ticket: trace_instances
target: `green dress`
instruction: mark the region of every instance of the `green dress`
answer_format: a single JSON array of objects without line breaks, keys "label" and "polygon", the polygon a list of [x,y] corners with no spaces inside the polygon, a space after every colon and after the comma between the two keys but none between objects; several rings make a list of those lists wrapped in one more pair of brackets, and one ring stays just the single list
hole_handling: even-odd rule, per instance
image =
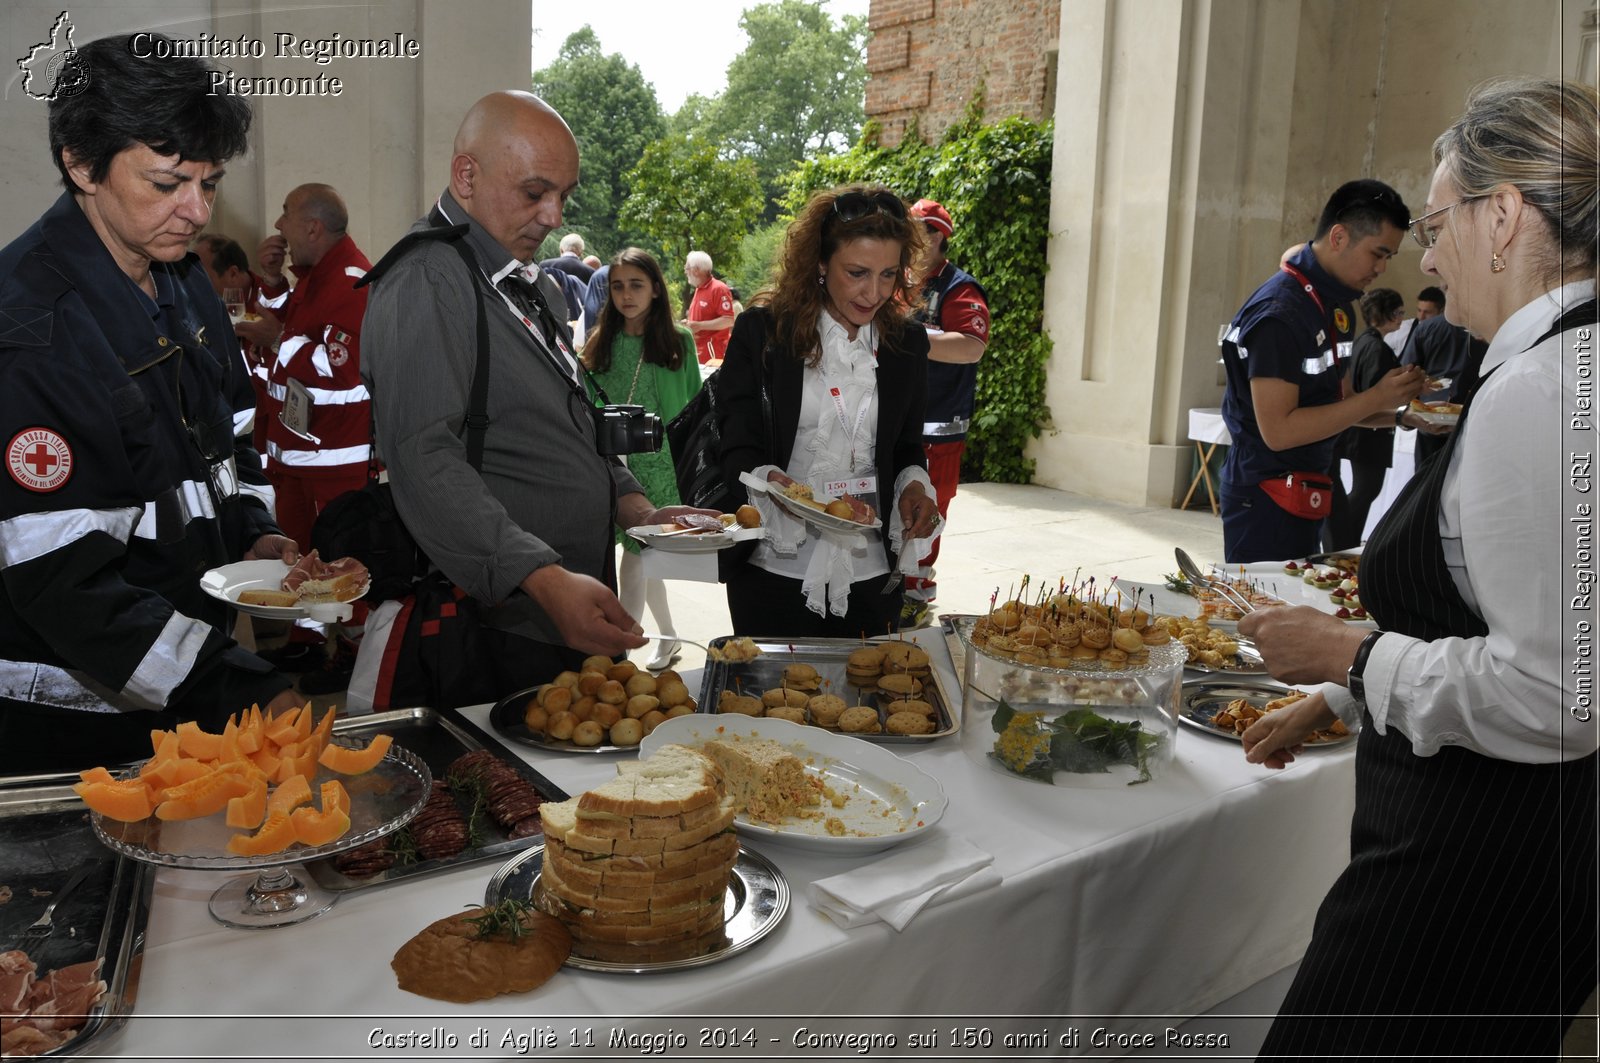
[{"label": "green dress", "polygon": [[[650,363],[641,364],[642,338],[619,333],[613,340],[611,366],[605,373],[594,374],[612,403],[640,405],[660,416],[664,425],[678,415],[703,385],[691,332],[680,326],[676,328],[682,352],[680,368],[675,371]],[[670,446],[664,438],[660,452],[629,454],[625,459],[631,472],[643,487],[648,498],[657,508],[680,503]],[[617,530],[616,538],[629,552],[639,552],[639,543]]]}]

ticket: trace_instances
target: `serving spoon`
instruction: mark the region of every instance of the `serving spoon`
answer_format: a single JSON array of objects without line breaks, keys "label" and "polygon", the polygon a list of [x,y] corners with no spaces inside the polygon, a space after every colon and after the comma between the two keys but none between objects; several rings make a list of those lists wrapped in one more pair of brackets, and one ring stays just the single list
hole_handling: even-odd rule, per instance
[{"label": "serving spoon", "polygon": [[1248,599],[1225,581],[1220,581],[1205,575],[1191,557],[1181,548],[1175,548],[1175,557],[1180,570],[1191,582],[1208,586],[1231,604],[1246,613],[1255,611],[1255,607]]}]

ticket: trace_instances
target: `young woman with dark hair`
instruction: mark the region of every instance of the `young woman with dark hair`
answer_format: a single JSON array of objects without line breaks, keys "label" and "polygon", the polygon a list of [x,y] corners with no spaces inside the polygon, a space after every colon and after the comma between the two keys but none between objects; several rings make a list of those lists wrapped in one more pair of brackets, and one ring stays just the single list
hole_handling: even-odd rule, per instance
[{"label": "young woman with dark hair", "polygon": [[[610,262],[607,299],[584,349],[584,361],[612,402],[642,405],[666,422],[675,417],[701,388],[701,377],[690,331],[675,324],[663,273],[653,256],[637,248],[626,248]],[[640,620],[643,607],[648,604],[659,631],[672,632],[670,608],[662,581],[644,578],[637,542],[618,531],[623,551],[618,573],[619,599],[629,615]],[[665,439],[659,452],[629,454],[628,466],[656,507],[679,504],[672,454]],[[676,643],[662,643],[646,666],[654,670],[667,667],[676,654]]]}]

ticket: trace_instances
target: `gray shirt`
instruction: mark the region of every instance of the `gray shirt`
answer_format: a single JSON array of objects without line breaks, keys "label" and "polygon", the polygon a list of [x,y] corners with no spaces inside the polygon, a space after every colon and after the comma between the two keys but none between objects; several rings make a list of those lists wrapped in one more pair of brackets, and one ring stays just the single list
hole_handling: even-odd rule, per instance
[{"label": "gray shirt", "polygon": [[[387,466],[397,510],[422,549],[448,578],[489,608],[484,619],[490,626],[544,642],[561,643],[556,625],[518,586],[533,570],[551,563],[603,580],[613,546],[614,498],[642,489],[620,462],[599,456],[587,400],[563,378],[564,351],[543,348],[520,317],[489,285],[514,261],[446,192],[439,204],[449,219],[471,225],[464,239],[480,269],[490,335],[488,424],[481,474],[467,462],[463,431],[477,351],[474,285],[455,247],[441,240],[417,241],[372,288],[363,325],[363,378],[372,394],[378,448]],[[545,277],[540,288],[553,307],[562,304]],[[562,323],[558,340],[570,351],[571,337]],[[412,230],[430,227],[424,218]]]}]

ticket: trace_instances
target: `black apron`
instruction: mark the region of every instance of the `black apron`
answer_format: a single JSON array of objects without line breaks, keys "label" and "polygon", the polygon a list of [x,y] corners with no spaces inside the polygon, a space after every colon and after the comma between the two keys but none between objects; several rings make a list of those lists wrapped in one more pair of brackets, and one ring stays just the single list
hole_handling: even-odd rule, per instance
[{"label": "black apron", "polygon": [[[1358,741],[1351,860],[1320,907],[1306,956],[1261,1050],[1261,1059],[1427,1057],[1431,1058],[1556,1057],[1568,1021],[1596,985],[1596,756],[1554,764],[1517,764],[1451,745],[1420,758],[1397,727],[1378,735],[1368,714]],[[1486,623],[1464,602],[1448,570],[1439,530],[1440,497],[1450,460],[1481,379],[1469,382],[1456,432],[1411,480],[1368,542],[1361,564],[1362,601],[1383,629],[1426,640],[1487,635]],[[1593,302],[1563,316],[1551,332],[1595,321]]]}]

